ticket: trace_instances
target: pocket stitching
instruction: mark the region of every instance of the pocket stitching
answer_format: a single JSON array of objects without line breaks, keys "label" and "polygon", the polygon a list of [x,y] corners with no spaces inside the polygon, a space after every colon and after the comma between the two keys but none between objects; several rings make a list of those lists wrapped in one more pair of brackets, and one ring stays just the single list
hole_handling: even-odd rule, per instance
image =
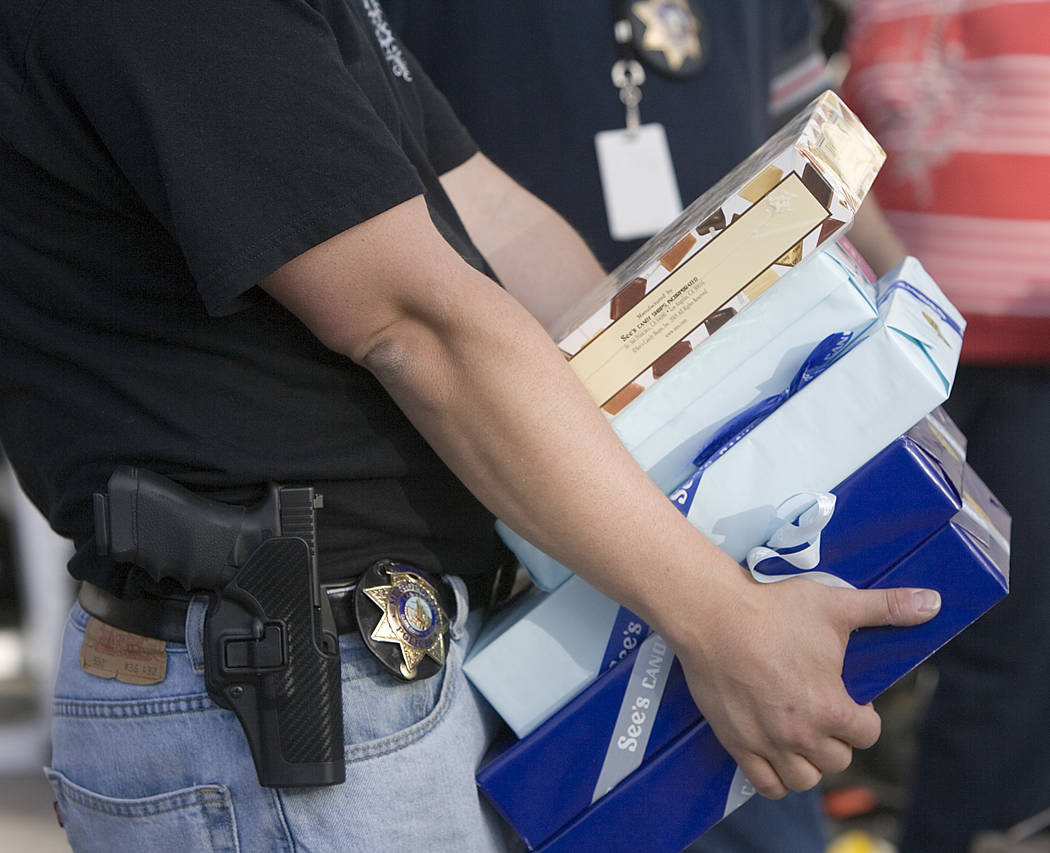
[{"label": "pocket stitching", "polygon": [[150,817],[190,807],[201,806],[224,805],[229,812],[232,824],[236,824],[229,787],[216,783],[207,783],[157,795],[125,798],[104,796],[79,785],[60,772],[51,768],[45,768],[45,773],[53,787],[57,787],[56,794],[83,807],[102,814],[132,818]]},{"label": "pocket stitching", "polygon": [[458,688],[457,681],[459,677],[464,677],[460,665],[461,651],[457,645],[453,644],[446,662],[442,688],[435,706],[426,716],[405,728],[391,734],[359,744],[344,744],[344,761],[348,763],[383,757],[393,753],[421,739],[440,723],[447,715],[451,707]]}]

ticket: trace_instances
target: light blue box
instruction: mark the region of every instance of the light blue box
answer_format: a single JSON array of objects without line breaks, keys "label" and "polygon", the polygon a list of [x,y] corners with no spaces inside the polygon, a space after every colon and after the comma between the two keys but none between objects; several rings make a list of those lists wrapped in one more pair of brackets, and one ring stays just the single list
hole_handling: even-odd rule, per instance
[{"label": "light blue box", "polygon": [[[691,522],[734,559],[742,561],[750,549],[764,542],[779,523],[778,506],[800,492],[827,492],[947,398],[955,377],[965,321],[916,259],[910,257],[878,282],[878,319],[860,331],[848,331],[849,340],[838,359],[700,470],[682,470],[670,498],[681,505]],[[570,571],[498,523],[498,530],[540,588],[555,589],[570,576]],[[681,446],[667,446],[666,451],[681,454]],[[662,474],[664,484],[675,479]],[[761,299],[750,311],[760,310]],[[702,400],[692,407],[703,409]],[[702,442],[689,451],[694,455]],[[710,434],[706,426],[699,434]]]},{"label": "light blue box", "polygon": [[482,632],[464,664],[465,674],[517,735],[522,738],[595,679],[609,663],[606,659],[612,635],[625,631],[629,651],[640,631],[629,631],[629,612],[575,575],[551,594],[533,590],[504,608]]},{"label": "light blue box", "polygon": [[[830,332],[863,330],[877,320],[876,291],[870,272],[849,244],[842,241],[814,255],[779,280],[744,311],[740,312],[610,420],[612,427],[636,460],[666,494],[678,485],[697,449],[734,415],[787,386],[813,347]],[[496,529],[540,588],[552,591],[570,575],[566,569],[499,521]]]}]

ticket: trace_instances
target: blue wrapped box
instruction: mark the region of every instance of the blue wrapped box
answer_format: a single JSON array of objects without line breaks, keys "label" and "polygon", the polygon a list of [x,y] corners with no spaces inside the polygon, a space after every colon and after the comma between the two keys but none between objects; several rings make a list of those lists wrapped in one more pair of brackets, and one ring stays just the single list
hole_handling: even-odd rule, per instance
[{"label": "blue wrapped box", "polygon": [[[939,589],[943,600],[941,613],[927,624],[906,629],[868,628],[856,632],[848,645],[843,676],[850,694],[859,702],[869,701],[936,650],[1003,597],[1007,591],[1008,553],[1005,547],[1009,521],[996,507],[982,519],[982,508],[968,504],[954,519],[873,586],[881,588],[924,585]],[[753,790],[702,719],[543,845],[533,848],[548,853],[598,848],[607,853],[645,849],[650,853],[676,853],[752,796]],[[988,514],[1005,521],[1005,530],[986,526]]]},{"label": "blue wrapped box", "polygon": [[[527,737],[495,756],[477,776],[481,789],[533,849],[679,850],[751,796],[750,786],[699,715],[676,661],[658,637],[652,634],[632,658],[609,671]],[[1006,593],[1009,517],[951,446],[951,436],[935,429],[929,418],[841,485],[834,521],[823,531],[821,568],[862,587],[929,586],[942,592],[942,611],[932,622],[912,628],[877,628],[858,630],[848,646],[844,671],[846,686],[858,702],[869,701],[961,630]],[[894,546],[907,556],[888,563],[855,547],[849,548],[849,519],[868,511],[880,514],[884,530],[899,516],[891,509],[895,499],[910,500],[917,486],[925,493],[923,522],[906,524],[891,534],[880,533],[872,553],[888,555]],[[882,509],[870,496],[874,491],[883,494]],[[880,529],[880,525],[868,525],[860,537]],[[660,829],[647,835],[646,826]]]},{"label": "blue wrapped box", "polygon": [[[938,408],[865,464],[832,491],[835,497],[834,512],[819,534],[819,568],[857,588],[871,586],[879,576],[931,534],[948,523],[961,508],[965,465],[965,443],[954,424]],[[766,559],[754,568],[766,575],[796,575],[800,569],[783,559]]]}]

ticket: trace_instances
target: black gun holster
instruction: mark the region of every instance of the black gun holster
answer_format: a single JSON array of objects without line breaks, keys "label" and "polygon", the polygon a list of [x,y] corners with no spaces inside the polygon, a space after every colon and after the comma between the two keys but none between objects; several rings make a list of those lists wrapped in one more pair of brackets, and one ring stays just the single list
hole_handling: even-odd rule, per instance
[{"label": "black gun holster", "polygon": [[340,670],[337,633],[329,602],[320,585],[317,566],[315,509],[321,504],[312,487],[270,486],[263,501],[249,508],[209,501],[156,474],[137,468],[118,468],[110,478],[106,494],[95,494],[96,541],[99,553],[143,568],[154,580],[173,579],[188,591],[205,593],[209,599],[204,626],[205,683],[213,702],[235,713],[245,733],[261,785],[275,787],[334,785],[345,781]]}]

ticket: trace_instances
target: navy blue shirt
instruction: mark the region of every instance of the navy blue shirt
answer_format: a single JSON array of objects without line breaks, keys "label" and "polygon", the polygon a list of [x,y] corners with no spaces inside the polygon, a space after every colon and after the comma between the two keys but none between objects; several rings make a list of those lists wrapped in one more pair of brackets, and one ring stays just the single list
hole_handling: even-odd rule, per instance
[{"label": "navy blue shirt", "polygon": [[[644,241],[614,241],[608,233],[593,142],[596,132],[625,127],[625,111],[609,73],[619,56],[613,36],[612,2],[601,0],[383,0],[390,22],[448,99],[485,154],[569,220],[579,230],[606,268],[613,268]],[[665,126],[683,204],[687,205],[760,145],[772,131],[770,104],[775,101],[791,112],[815,93],[812,84],[798,78],[784,80],[792,91],[774,92],[774,80],[820,50],[814,39],[809,0],[699,0],[707,35],[708,63],[694,80],[674,80],[649,72],[642,87],[641,123],[658,122]]]}]

